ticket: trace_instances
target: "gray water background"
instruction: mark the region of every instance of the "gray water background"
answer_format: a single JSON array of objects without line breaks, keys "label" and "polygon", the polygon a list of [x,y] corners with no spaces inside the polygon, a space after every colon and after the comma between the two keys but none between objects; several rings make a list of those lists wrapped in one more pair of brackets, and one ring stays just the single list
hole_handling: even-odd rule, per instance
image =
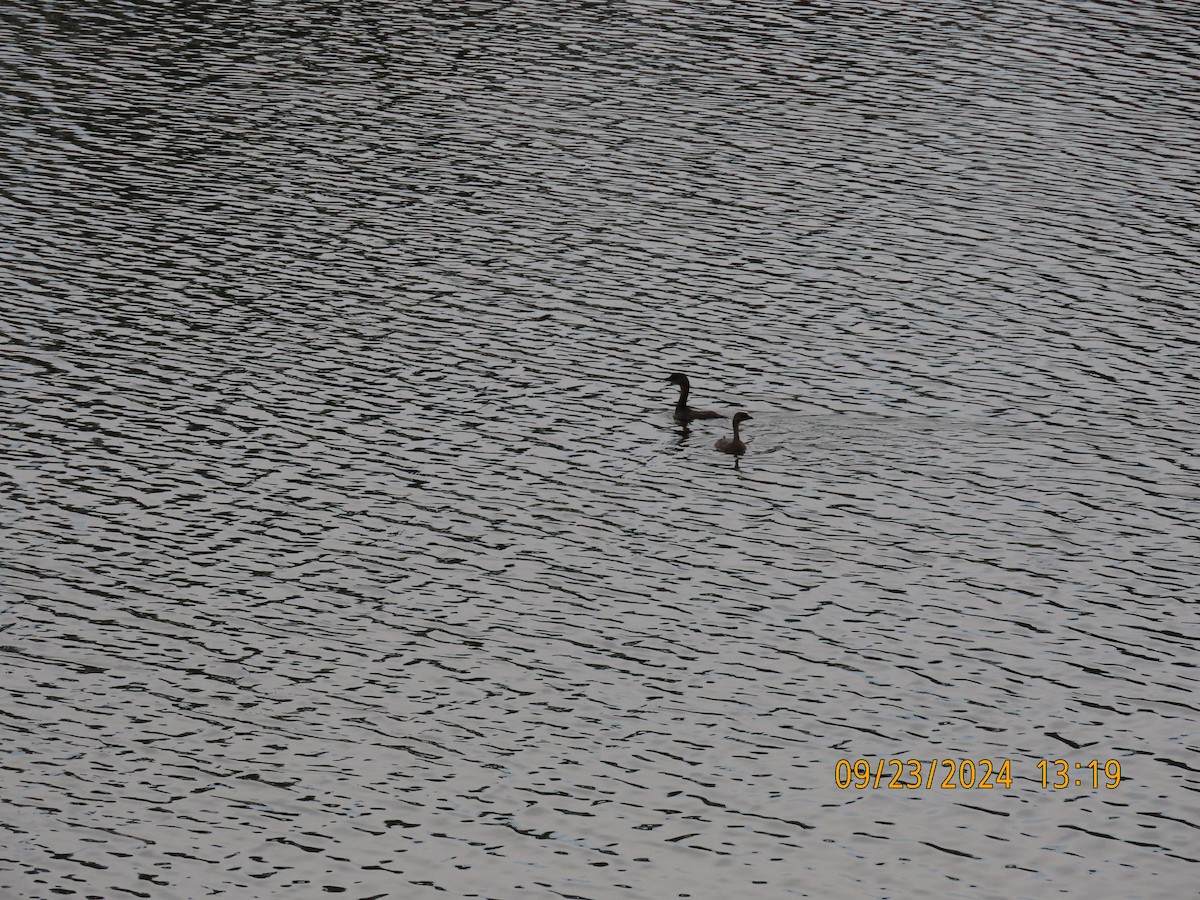
[{"label": "gray water background", "polygon": [[[15,0],[0,7],[3,80],[0,545],[0,896],[9,897],[1100,897],[1193,897],[1200,872],[1200,791],[1196,656],[1200,502],[1197,263],[1200,31],[1187,3],[460,3],[62,4]],[[838,759],[1011,760],[1012,789],[838,789]],[[689,372],[697,405],[753,413],[740,466],[711,449],[726,423],[673,424],[667,373]],[[1041,788],[1038,760],[1121,762],[1119,787]]]}]

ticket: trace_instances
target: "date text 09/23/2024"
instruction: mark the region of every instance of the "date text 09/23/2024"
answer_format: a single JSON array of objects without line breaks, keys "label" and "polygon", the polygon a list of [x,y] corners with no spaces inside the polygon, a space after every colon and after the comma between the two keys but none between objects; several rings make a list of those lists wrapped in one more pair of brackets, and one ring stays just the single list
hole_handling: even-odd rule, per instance
[{"label": "date text 09/23/2024", "polygon": [[[995,764],[990,760],[880,759],[838,760],[835,766],[835,782],[838,788],[916,790],[927,789],[993,789],[997,787],[1011,789],[1013,781],[1011,761],[1006,759]],[[1041,787],[1056,790],[1071,787],[1115,789],[1121,782],[1121,763],[1114,759],[1070,763],[1066,760],[1039,760],[1036,767]]]}]

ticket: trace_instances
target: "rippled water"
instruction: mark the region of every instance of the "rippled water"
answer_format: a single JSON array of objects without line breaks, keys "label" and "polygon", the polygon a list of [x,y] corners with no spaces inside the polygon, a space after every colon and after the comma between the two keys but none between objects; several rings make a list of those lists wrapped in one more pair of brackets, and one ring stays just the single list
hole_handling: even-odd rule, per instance
[{"label": "rippled water", "polygon": [[[63,5],[17,0],[0,8],[4,111],[3,496],[0,893],[7,897],[855,897],[1192,896],[1200,868],[1200,714],[1195,700],[1200,501],[1197,260],[1200,33],[1186,3],[1071,3],[540,3]],[[1010,760],[1012,784],[988,789],[837,787],[837,762]],[[697,406],[752,412],[741,463],[712,450],[727,423],[673,424],[669,372],[689,372]],[[1100,787],[1042,788],[1039,760],[1100,764]],[[1120,761],[1120,785],[1104,788],[1106,761]]]}]

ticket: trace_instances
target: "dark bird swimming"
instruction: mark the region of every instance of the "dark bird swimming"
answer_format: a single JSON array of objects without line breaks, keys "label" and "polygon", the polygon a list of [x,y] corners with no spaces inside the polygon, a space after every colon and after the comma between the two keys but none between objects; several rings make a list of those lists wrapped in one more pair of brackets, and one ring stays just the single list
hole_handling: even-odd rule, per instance
[{"label": "dark bird swimming", "polygon": [[690,384],[687,376],[679,373],[674,373],[667,379],[670,383],[678,385],[680,389],[679,397],[675,407],[674,414],[675,420],[683,424],[698,420],[724,418],[725,416],[714,411],[706,410],[698,410],[688,407],[687,402],[690,389]]},{"label": "dark bird swimming", "polygon": [[733,438],[721,438],[715,442],[715,448],[722,452],[739,456],[745,453],[746,443],[740,439],[739,427],[742,422],[753,419],[747,412],[737,412],[732,420],[733,432]]}]

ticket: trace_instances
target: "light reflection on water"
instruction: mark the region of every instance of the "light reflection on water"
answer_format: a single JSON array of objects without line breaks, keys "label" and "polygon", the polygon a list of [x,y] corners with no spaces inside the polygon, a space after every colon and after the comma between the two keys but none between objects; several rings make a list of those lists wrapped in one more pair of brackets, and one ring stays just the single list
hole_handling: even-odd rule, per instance
[{"label": "light reflection on water", "polygon": [[[891,4],[802,8],[590,5],[571,12],[469,5],[395,11],[289,3],[237,13],[203,3],[147,23],[132,5],[69,15],[20,4],[3,13],[15,37],[3,51],[16,110],[3,167],[13,226],[5,263],[3,547],[5,895],[459,896],[1043,896],[1049,892],[1176,898],[1194,885],[1196,519],[1198,507],[1194,188],[1196,35],[1189,21],[1140,5],[977,8],[949,3],[929,17]],[[834,764],[858,758],[1012,760],[1011,789],[838,790]],[[752,411],[740,463],[711,450],[727,422],[674,426],[669,372],[690,372],[697,406]],[[1042,789],[1037,762],[1121,760],[1120,787]]]}]

